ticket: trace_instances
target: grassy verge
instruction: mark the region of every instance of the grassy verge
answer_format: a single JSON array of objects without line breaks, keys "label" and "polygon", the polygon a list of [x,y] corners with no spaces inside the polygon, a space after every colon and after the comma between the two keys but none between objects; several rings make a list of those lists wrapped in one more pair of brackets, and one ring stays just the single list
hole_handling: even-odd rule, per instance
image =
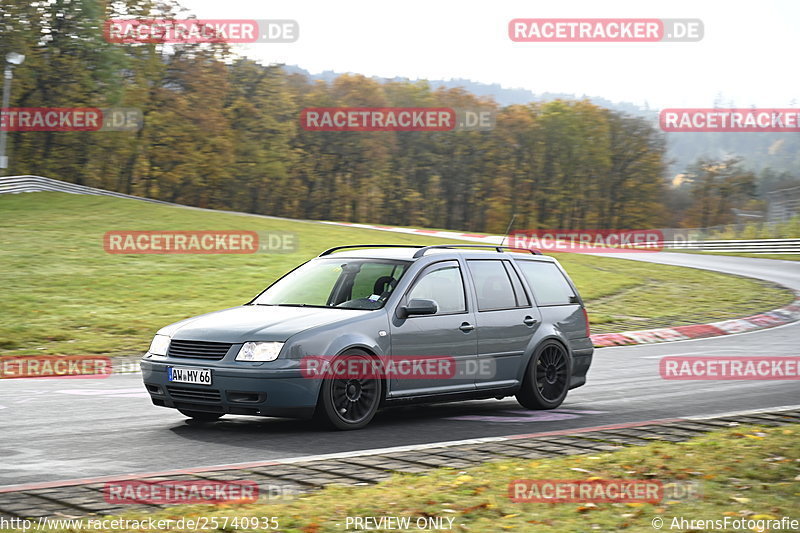
[{"label": "grassy verge", "polygon": [[[157,328],[184,318],[243,303],[283,273],[331,246],[358,243],[435,244],[449,241],[431,237],[193,210],[122,199],[54,193],[0,195],[0,309],[0,355],[57,354],[89,354],[130,355],[143,353]],[[588,302],[595,332],[628,329],[691,314],[730,318],[777,307],[791,300],[789,292],[756,281],[697,270],[563,253],[560,258]],[[110,230],[241,230],[294,232],[300,244],[296,252],[283,254],[217,255],[113,255],[103,251],[102,236]]]},{"label": "grassy verge", "polygon": [[[402,475],[370,487],[332,487],[288,501],[225,506],[198,505],[173,507],[153,514],[129,513],[122,517],[133,520],[148,517],[177,520],[192,517],[218,517],[219,521],[236,517],[276,517],[282,532],[320,533],[345,530],[347,517],[410,517],[413,522],[419,518],[453,518],[451,531],[532,531],[538,528],[561,532],[588,531],[651,531],[654,517],[662,518],[665,530],[699,530],[683,527],[671,528],[673,519],[682,517],[687,520],[747,518],[753,520],[779,519],[784,516],[798,519],[800,452],[797,442],[800,425],[775,428],[740,427],[708,434],[684,443],[656,443],[609,453],[540,460],[515,460],[487,464],[466,470],[438,469],[426,475]],[[520,479],[536,480],[647,479],[668,482],[696,481],[696,496],[681,500],[665,500],[658,503],[515,503],[508,498],[509,482]]]},{"label": "grassy verge", "polygon": [[[439,244],[448,241],[422,236],[395,234],[306,222],[288,221],[178,208],[122,199],[52,193],[0,196],[0,259],[2,263],[0,305],[5,311],[0,318],[0,353],[31,354],[82,354],[86,353],[135,354],[145,351],[155,330],[180,319],[244,303],[279,276],[329,247],[356,243]],[[299,248],[293,253],[142,255],[121,255],[105,253],[102,238],[108,230],[245,230],[295,233]]]},{"label": "grassy verge", "polygon": [[790,303],[794,298],[792,292],[766,282],[696,269],[609,258],[599,258],[582,254],[559,254],[559,259],[576,282],[587,304],[593,332],[597,333],[651,328],[708,322],[751,315]]}]

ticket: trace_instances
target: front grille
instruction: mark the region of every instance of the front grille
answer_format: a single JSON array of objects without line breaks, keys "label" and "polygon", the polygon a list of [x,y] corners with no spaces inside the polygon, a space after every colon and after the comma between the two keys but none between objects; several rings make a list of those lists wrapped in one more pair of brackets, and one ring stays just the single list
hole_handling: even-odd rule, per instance
[{"label": "front grille", "polygon": [[178,358],[190,358],[208,360],[221,360],[226,354],[233,344],[226,343],[195,341],[171,340],[168,350],[168,356]]},{"label": "front grille", "polygon": [[207,389],[196,389],[171,385],[168,385],[166,388],[172,398],[176,400],[212,402],[221,402],[221,395],[219,390]]}]

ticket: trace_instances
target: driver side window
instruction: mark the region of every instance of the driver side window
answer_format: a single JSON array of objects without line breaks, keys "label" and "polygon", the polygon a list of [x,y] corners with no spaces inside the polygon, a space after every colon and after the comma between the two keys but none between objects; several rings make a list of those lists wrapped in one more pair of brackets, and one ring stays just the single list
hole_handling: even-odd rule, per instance
[{"label": "driver side window", "polygon": [[437,315],[460,313],[466,312],[466,302],[464,286],[460,268],[457,262],[451,261],[434,265],[425,271],[408,293],[407,300],[418,298],[434,300],[438,306]]},{"label": "driver side window", "polygon": [[396,281],[402,273],[402,268],[395,264],[379,263],[365,263],[353,280],[353,286],[350,298],[353,300],[361,298],[368,298],[371,296],[379,296],[392,290]]}]

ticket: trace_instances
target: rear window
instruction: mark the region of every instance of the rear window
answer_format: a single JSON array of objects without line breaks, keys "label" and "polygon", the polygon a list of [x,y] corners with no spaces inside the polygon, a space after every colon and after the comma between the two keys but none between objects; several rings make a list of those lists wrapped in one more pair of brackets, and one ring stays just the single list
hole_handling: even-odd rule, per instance
[{"label": "rear window", "polygon": [[570,299],[576,295],[572,288],[558,267],[553,263],[533,261],[516,261],[532,290],[537,304],[541,306],[566,305],[571,303]]}]

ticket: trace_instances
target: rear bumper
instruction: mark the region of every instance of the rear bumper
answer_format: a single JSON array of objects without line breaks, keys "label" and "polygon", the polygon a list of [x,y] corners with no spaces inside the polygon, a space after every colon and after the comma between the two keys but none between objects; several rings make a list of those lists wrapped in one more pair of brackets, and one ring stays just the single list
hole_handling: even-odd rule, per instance
[{"label": "rear bumper", "polygon": [[590,338],[571,340],[572,366],[572,374],[569,388],[572,389],[586,384],[586,376],[591,365],[594,349],[592,342]]},{"label": "rear bumper", "polygon": [[[319,381],[302,377],[297,370],[274,370],[217,368],[213,364],[155,362],[143,359],[140,363],[144,384],[154,405],[185,410],[230,414],[299,418],[307,418],[313,415],[319,391]],[[211,386],[169,382],[167,366],[210,368],[212,372]]]}]

